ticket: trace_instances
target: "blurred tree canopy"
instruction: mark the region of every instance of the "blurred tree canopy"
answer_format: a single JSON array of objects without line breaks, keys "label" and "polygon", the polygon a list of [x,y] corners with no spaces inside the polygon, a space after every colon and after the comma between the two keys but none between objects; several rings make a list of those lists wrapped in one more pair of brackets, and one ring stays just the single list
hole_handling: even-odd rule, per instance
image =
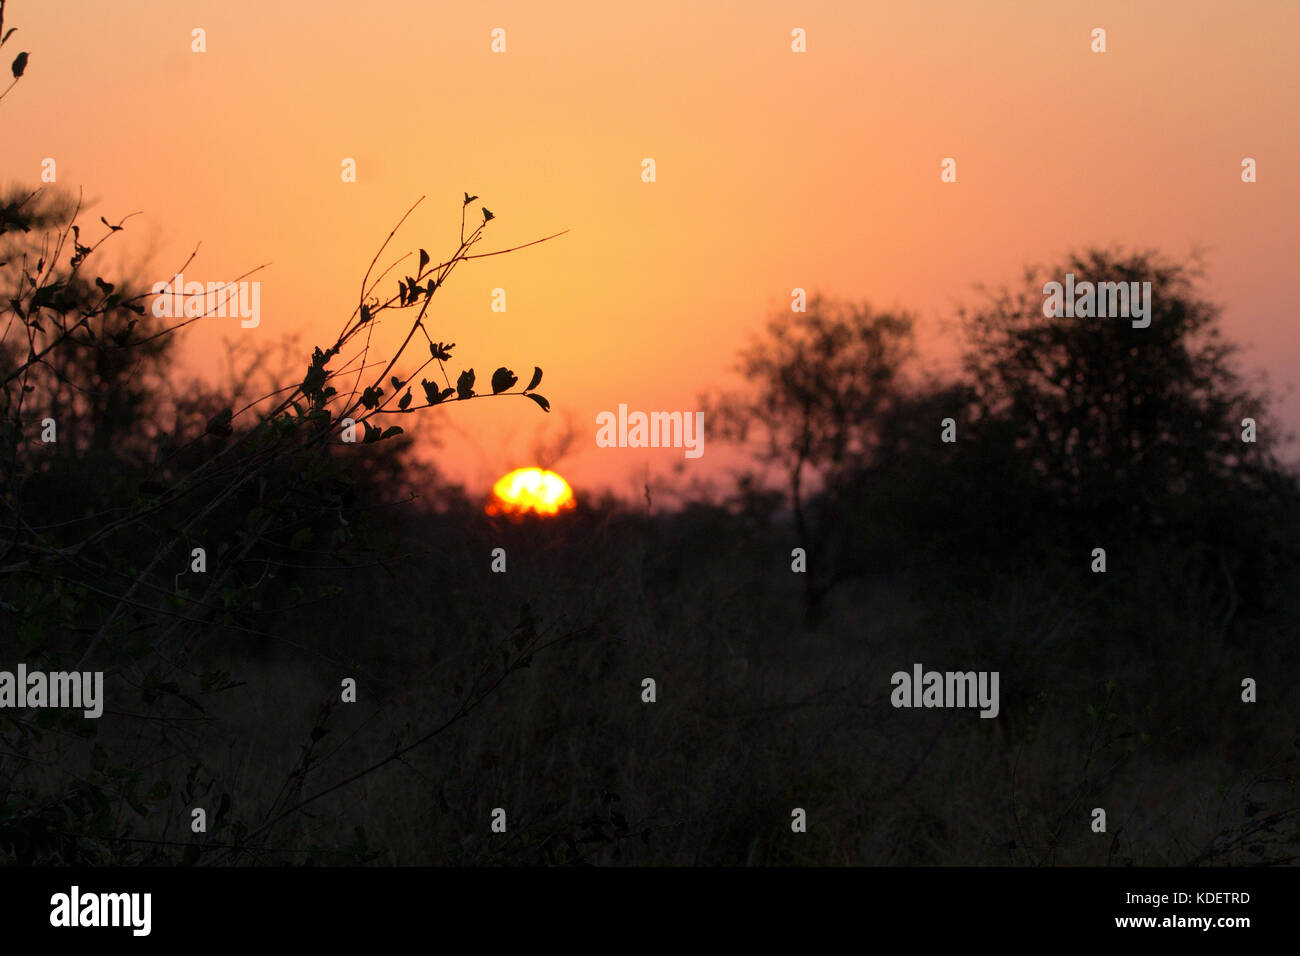
[{"label": "blurred tree canopy", "polygon": [[757,459],[781,472],[801,546],[807,550],[811,568],[805,579],[809,613],[814,615],[835,579],[823,576],[827,554],[842,545],[834,530],[841,493],[852,476],[873,464],[880,450],[880,430],[888,412],[897,406],[904,394],[903,372],[914,353],[912,315],[879,313],[866,306],[813,297],[807,312],[778,315],[768,323],[766,338],[757,339],[740,357],[737,370],[753,385],[752,395],[724,395],[713,404],[710,416],[717,437],[754,448]]},{"label": "blurred tree canopy", "polygon": [[[1229,490],[1263,492],[1278,468],[1266,450],[1274,445],[1272,428],[1262,429],[1258,443],[1242,442],[1242,418],[1264,419],[1268,413],[1268,396],[1248,389],[1235,365],[1239,347],[1224,338],[1218,307],[1197,294],[1195,267],[1167,262],[1155,254],[1093,250],[1071,256],[1054,270],[1030,270],[1021,288],[994,293],[985,305],[963,314],[971,345],[965,367],[983,420],[1015,422],[1020,463],[1037,485],[1089,524],[1125,521],[1157,524],[1190,519],[1221,494]],[[1069,272],[1077,281],[1151,283],[1152,312],[1149,327],[1137,328],[1124,318],[1043,317],[1044,281],[1063,281]]]},{"label": "blurred tree canopy", "polygon": [[[949,379],[926,377],[916,368],[912,318],[815,298],[807,315],[777,316],[762,338],[742,353],[738,367],[753,387],[715,402],[720,436],[751,448],[760,466],[780,468],[798,543],[809,552],[806,592],[811,620],[830,589],[847,578],[904,564],[981,566],[990,554],[1011,561],[1077,554],[1085,541],[1198,548],[1227,577],[1237,603],[1240,577],[1260,578],[1289,551],[1297,498],[1295,478],[1278,461],[1279,436],[1267,392],[1249,385],[1238,368],[1239,348],[1222,334],[1219,308],[1201,293],[1196,264],[1169,263],[1157,253],[1090,250],[1068,256],[1057,267],[1029,269],[1018,286],[983,292],[983,302],[959,313],[967,337],[961,376]],[[1152,309],[1149,327],[1136,327],[1126,318],[1044,317],[1044,283],[1069,274],[1081,282],[1150,282]],[[1244,418],[1256,421],[1258,441],[1243,442]],[[956,442],[941,441],[944,420],[952,419]],[[744,478],[752,496],[757,477]]]}]

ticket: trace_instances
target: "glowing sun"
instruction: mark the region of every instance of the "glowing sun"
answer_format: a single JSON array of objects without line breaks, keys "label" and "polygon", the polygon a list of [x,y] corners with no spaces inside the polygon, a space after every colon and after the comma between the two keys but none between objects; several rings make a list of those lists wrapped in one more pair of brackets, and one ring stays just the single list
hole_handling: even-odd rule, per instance
[{"label": "glowing sun", "polygon": [[493,487],[493,496],[486,508],[487,514],[524,514],[530,511],[540,515],[553,516],[563,510],[575,507],[575,501],[571,487],[562,477],[553,472],[534,467],[527,467],[514,470],[498,480]]}]

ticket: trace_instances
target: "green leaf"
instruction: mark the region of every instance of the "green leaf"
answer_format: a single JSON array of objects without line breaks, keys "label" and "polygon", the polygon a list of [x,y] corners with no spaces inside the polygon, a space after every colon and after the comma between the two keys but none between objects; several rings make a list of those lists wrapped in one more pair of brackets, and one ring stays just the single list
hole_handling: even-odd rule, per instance
[{"label": "green leaf", "polygon": [[509,389],[515,385],[517,381],[517,376],[510,370],[504,367],[500,367],[494,372],[492,377],[491,384],[493,394],[498,394]]},{"label": "green leaf", "polygon": [[533,375],[529,383],[523,391],[531,391],[539,385],[542,378],[543,372],[540,367],[535,367]]},{"label": "green leaf", "polygon": [[550,403],[546,398],[536,393],[528,392],[525,396],[537,403],[544,411],[549,412],[550,408]]}]

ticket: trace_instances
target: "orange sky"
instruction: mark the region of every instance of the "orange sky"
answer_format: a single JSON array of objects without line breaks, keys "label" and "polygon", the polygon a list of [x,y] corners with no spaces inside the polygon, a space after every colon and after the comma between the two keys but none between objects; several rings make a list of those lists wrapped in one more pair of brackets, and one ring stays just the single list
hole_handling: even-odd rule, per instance
[{"label": "orange sky", "polygon": [[[421,194],[429,196],[399,238],[401,251],[424,246],[436,257],[454,250],[462,189],[498,214],[481,249],[501,248],[567,228],[571,234],[541,247],[462,266],[436,300],[433,336],[457,342],[455,367],[543,369],[552,416],[519,399],[464,403],[403,424],[410,432],[437,419],[446,445],[438,460],[476,493],[530,458],[532,442],[572,419],[579,441],[557,469],[579,487],[603,484],[632,494],[646,470],[665,475],[685,460],[680,452],[596,448],[595,413],[606,409],[695,410],[699,393],[728,383],[736,351],[797,286],[920,313],[923,355],[939,363],[954,355],[953,306],[973,300],[972,284],[1014,282],[1027,262],[1053,261],[1074,246],[1121,243],[1181,257],[1202,246],[1230,336],[1251,346],[1246,358],[1281,388],[1295,381],[1300,335],[1290,307],[1300,208],[1300,75],[1292,47],[1300,31],[1300,4],[1285,2],[710,2],[603,3],[221,2],[10,0],[5,25],[20,28],[4,51],[30,50],[27,75],[0,106],[6,137],[0,181],[36,183],[43,157],[56,158],[59,184],[98,200],[89,222],[142,209],[120,247],[151,259],[150,279],[165,280],[198,242],[203,245],[186,278],[223,281],[263,262],[260,327],[217,319],[188,343],[189,361],[202,368],[220,337],[304,334],[304,345],[325,344],[352,309],[366,264],[401,213]],[[706,439],[704,456],[685,463],[683,475],[715,473],[724,455]],[[1240,183],[1243,156],[1259,161],[1259,183]],[[939,182],[939,161],[957,158],[958,183]],[[1091,54],[1089,32],[1106,28],[1108,52]],[[358,183],[340,182],[342,158],[357,159]],[[808,53],[790,52],[792,28],[807,30]],[[192,28],[206,29],[208,53],[190,52]],[[658,182],[641,183],[641,158],[656,159]],[[490,52],[492,27],[506,29],[507,53]],[[507,313],[490,311],[492,288],[507,289]],[[1300,395],[1284,402],[1287,424],[1300,423]]]}]

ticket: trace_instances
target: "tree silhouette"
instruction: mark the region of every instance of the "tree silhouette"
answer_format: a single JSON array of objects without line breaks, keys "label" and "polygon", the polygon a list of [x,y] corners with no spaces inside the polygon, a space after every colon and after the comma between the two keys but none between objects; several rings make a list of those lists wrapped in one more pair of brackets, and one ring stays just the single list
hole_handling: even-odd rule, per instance
[{"label": "tree silhouette", "polygon": [[[962,313],[971,344],[965,365],[982,421],[1009,423],[1017,432],[1016,448],[1027,475],[1086,526],[1161,525],[1191,519],[1229,488],[1263,493],[1278,471],[1267,449],[1277,444],[1264,429],[1259,443],[1242,442],[1242,418],[1263,422],[1268,412],[1268,397],[1248,388],[1235,366],[1239,348],[1225,339],[1219,325],[1219,309],[1196,292],[1197,268],[1166,261],[1156,254],[1093,250],[1069,256],[1056,270],[1030,269],[1021,287],[990,294],[988,304]],[[1139,328],[1124,318],[1044,317],[1044,281],[1062,281],[1068,272],[1079,281],[1150,282],[1152,305],[1149,327]]]},{"label": "tree silhouette", "polygon": [[907,314],[875,313],[869,305],[837,302],[817,296],[810,303],[808,312],[772,317],[763,337],[742,353],[737,367],[755,389],[750,394],[721,396],[714,405],[711,416],[720,438],[753,447],[760,461],[782,472],[799,545],[806,550],[810,563],[804,579],[806,611],[810,621],[816,620],[825,596],[841,577],[830,552],[838,545],[834,501],[847,480],[872,462],[877,453],[883,416],[903,395],[903,368],[913,354],[913,318]]}]

